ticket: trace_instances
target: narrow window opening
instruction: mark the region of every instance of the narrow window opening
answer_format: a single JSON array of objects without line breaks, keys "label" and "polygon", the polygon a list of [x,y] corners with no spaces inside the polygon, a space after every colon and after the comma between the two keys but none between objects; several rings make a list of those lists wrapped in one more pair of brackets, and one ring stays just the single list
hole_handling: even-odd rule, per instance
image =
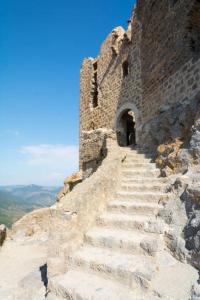
[{"label": "narrow window opening", "polygon": [[195,0],[194,3],[193,8],[189,15],[188,25],[187,27],[188,33],[187,31],[188,40],[188,44],[190,49],[193,54],[199,58],[200,52],[200,20],[199,16],[200,6],[200,2],[199,0]]},{"label": "narrow window opening", "polygon": [[93,101],[92,105],[93,103],[93,108],[96,108],[98,105],[98,88],[97,73],[98,65],[96,61],[93,65],[93,69],[94,73],[93,74],[92,89],[92,95]]},{"label": "narrow window opening", "polygon": [[128,76],[129,72],[129,65],[128,61],[124,61],[123,65],[122,66],[123,72],[123,76],[124,78]]},{"label": "narrow window opening", "polygon": [[98,71],[97,70],[98,65],[96,61],[93,65],[94,71]]},{"label": "narrow window opening", "polygon": [[193,36],[191,37],[190,44],[191,49],[194,53],[199,54],[200,52],[200,33],[197,29],[195,32],[195,29],[192,33]]}]

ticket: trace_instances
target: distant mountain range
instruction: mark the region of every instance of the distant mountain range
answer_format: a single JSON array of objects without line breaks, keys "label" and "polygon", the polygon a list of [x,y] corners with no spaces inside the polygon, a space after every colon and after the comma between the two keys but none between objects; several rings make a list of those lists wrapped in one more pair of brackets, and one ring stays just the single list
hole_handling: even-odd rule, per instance
[{"label": "distant mountain range", "polygon": [[0,224],[2,223],[9,227],[17,220],[27,213],[39,208],[46,207],[50,206],[55,203],[57,193],[58,193],[61,187],[48,187],[40,186],[32,184],[33,185],[26,185],[0,186]]}]

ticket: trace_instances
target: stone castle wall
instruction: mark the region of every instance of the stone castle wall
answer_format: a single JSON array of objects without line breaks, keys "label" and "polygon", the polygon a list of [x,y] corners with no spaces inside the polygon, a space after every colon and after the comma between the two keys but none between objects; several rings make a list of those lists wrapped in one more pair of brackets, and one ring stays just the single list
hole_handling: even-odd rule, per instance
[{"label": "stone castle wall", "polygon": [[[193,93],[199,89],[199,78],[195,79],[195,72],[199,74],[198,65],[198,59],[200,58],[199,37],[199,33],[195,37],[196,32],[200,32],[199,10],[200,4],[198,1],[185,0],[181,1],[161,0],[163,1],[142,1],[138,9],[143,28],[142,32],[141,51],[141,56],[142,96],[142,113],[145,122],[154,117],[163,105],[169,105],[183,100],[187,97],[190,98]],[[193,74],[193,67],[195,69]],[[191,93],[191,87],[193,90]]]},{"label": "stone castle wall", "polygon": [[[88,152],[88,142],[93,145],[90,149],[91,162],[99,158],[102,150],[96,151],[95,143],[100,144],[94,140],[92,131],[102,128],[117,130],[117,118],[124,109],[132,109],[136,119],[136,138],[138,146],[143,147],[146,137],[145,129],[151,120],[178,103],[189,101],[195,97],[200,90],[200,3],[196,0],[140,0],[137,4],[127,30],[120,27],[113,30],[102,45],[98,58],[88,58],[84,60],[81,70],[80,126],[80,167],[84,168],[86,162],[84,158]],[[91,133],[91,142],[88,141]]]}]

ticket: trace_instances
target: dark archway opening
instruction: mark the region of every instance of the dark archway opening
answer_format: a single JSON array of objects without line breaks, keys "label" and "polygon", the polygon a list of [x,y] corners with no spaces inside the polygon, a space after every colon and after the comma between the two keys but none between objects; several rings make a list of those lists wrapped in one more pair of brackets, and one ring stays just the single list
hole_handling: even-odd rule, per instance
[{"label": "dark archway opening", "polygon": [[135,118],[134,113],[130,110],[125,110],[119,119],[117,129],[117,134],[118,144],[123,147],[130,146],[135,146],[136,144],[135,123]]}]

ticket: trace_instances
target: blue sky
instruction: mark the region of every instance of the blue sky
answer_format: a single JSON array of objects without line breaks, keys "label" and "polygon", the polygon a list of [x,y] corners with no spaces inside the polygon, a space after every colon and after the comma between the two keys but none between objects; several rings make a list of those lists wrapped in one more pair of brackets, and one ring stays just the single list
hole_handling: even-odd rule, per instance
[{"label": "blue sky", "polygon": [[17,184],[24,184],[61,185],[65,177],[78,169],[79,104],[79,74],[81,63],[84,57],[97,55],[101,44],[109,32],[118,25],[127,26],[127,22],[134,4],[134,0],[84,0],[71,1],[65,0],[0,0],[0,144],[0,185]]}]

